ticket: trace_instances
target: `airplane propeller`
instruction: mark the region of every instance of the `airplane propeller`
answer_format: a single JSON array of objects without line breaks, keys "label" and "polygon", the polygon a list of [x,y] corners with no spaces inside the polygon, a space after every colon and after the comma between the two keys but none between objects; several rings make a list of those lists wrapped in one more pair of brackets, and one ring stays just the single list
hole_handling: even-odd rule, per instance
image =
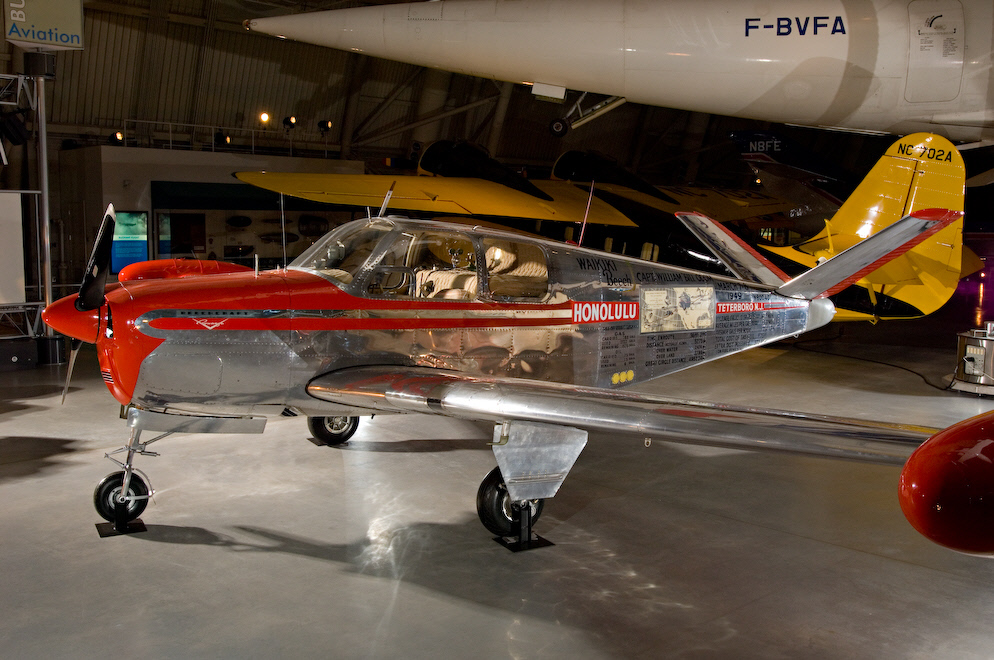
[{"label": "airplane propeller", "polygon": [[[114,206],[109,204],[97,234],[74,306],[80,313],[98,309],[104,304],[106,283],[111,265],[111,255],[116,217]],[[72,336],[70,346],[70,355],[66,378],[62,395],[62,403],[65,402],[76,360],[84,340]]]},{"label": "airplane propeller", "polygon": [[75,304],[76,309],[82,312],[97,309],[103,305],[105,296],[104,291],[111,264],[111,254],[116,216],[114,208],[111,203],[107,208],[92,250]]}]

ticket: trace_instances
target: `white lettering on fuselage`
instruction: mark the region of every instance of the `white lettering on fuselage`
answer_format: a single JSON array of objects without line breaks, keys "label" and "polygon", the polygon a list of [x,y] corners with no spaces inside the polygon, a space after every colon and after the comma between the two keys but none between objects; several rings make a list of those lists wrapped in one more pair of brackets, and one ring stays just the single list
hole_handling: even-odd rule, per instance
[{"label": "white lettering on fuselage", "polygon": [[809,16],[805,17],[777,17],[772,23],[764,23],[762,18],[745,18],[745,36],[749,38],[751,31],[771,31],[777,36],[789,36],[793,35],[804,36],[810,35],[815,36],[827,34],[834,35],[847,33],[844,21],[841,16]]},{"label": "white lettering on fuselage", "polygon": [[583,302],[573,301],[572,306],[574,324],[622,321],[630,321],[639,319],[639,303],[635,302]]}]

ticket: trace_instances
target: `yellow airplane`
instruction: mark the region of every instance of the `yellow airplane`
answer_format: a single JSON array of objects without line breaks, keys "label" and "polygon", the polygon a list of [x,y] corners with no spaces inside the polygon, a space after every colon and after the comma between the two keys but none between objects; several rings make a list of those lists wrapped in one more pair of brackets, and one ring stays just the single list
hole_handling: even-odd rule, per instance
[{"label": "yellow airplane", "polygon": [[[470,216],[513,228],[605,250],[726,275],[728,269],[673,213],[697,212],[737,227],[785,226],[795,205],[758,191],[734,191],[687,187],[653,187],[618,168],[591,169],[588,161],[576,157],[558,162],[553,172],[559,179],[527,180],[504,168],[477,148],[465,143],[442,142],[428,147],[420,160],[421,170],[433,176],[408,176],[239,172],[234,176],[247,183],[283,194],[336,205],[378,208],[392,185],[389,208],[437,216]],[[962,212],[965,186],[965,165],[956,147],[943,137],[919,132],[896,141],[818,234],[807,240],[789,247],[756,246],[789,277],[806,270],[916,210],[939,207]],[[927,315],[941,307],[955,290],[960,278],[981,268],[980,260],[962,245],[962,218],[938,234],[831,297],[837,308],[836,321],[909,319]]]}]

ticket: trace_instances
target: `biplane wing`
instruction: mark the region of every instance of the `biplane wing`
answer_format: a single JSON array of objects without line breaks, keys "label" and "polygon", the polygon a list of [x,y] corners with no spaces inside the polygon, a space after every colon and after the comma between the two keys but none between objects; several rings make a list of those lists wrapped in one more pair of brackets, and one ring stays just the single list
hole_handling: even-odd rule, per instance
[{"label": "biplane wing", "polygon": [[235,173],[238,179],[251,185],[302,199],[342,206],[378,208],[392,184],[395,188],[390,200],[390,209],[442,215],[470,215],[481,218],[504,217],[578,224],[587,216],[588,223],[611,226],[638,227],[643,215],[651,211],[673,214],[678,211],[696,211],[725,221],[740,220],[788,211],[792,207],[790,203],[756,191],[721,190],[689,187],[670,187],[661,189],[667,198],[654,196],[619,185],[594,183],[594,193],[588,214],[589,183],[552,180],[531,181],[543,196],[531,194],[491,181],[460,177],[365,175],[325,173],[301,174],[263,171]]}]

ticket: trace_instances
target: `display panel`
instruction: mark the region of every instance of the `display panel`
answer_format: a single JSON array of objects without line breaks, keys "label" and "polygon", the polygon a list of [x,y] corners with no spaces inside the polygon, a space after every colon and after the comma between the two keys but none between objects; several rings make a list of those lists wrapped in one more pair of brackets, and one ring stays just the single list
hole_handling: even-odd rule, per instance
[{"label": "display panel", "polygon": [[116,221],[112,246],[111,272],[116,273],[130,264],[148,260],[148,213],[143,211],[116,211]]}]

